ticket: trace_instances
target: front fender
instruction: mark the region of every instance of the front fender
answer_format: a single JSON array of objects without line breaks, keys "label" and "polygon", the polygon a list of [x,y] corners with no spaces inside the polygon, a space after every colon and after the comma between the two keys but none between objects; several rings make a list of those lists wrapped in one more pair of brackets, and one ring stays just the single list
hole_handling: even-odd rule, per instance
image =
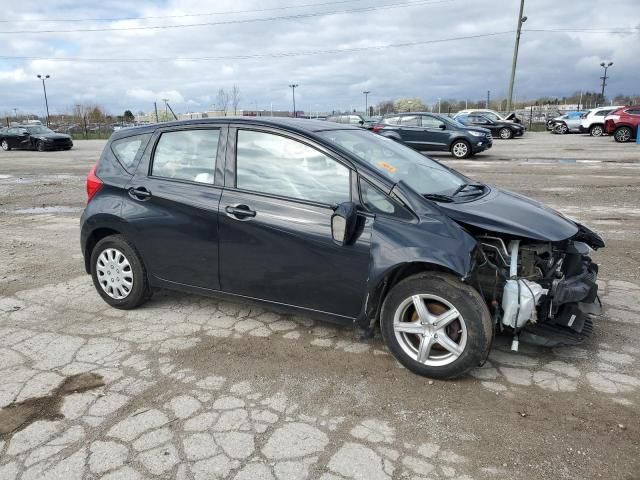
[{"label": "front fender", "polygon": [[472,267],[472,255],[477,243],[475,239],[456,223],[445,216],[437,215],[431,215],[420,219],[417,223],[405,222],[380,216],[376,217],[373,228],[369,277],[367,283],[367,300],[357,321],[362,328],[369,328],[377,318],[383,299],[400,272],[427,270],[447,271],[462,279],[468,276]]}]

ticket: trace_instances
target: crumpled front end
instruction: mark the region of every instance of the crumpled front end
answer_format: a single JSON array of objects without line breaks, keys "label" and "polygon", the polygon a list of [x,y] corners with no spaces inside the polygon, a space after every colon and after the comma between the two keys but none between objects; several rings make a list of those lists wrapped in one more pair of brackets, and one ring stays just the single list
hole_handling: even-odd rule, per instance
[{"label": "crumpled front end", "polygon": [[579,230],[572,238],[559,242],[542,242],[503,238],[489,234],[479,235],[475,266],[469,282],[475,284],[492,308],[497,329],[512,333],[514,337],[512,348],[517,351],[519,341],[547,347],[581,344],[593,332],[593,317],[599,314],[601,309],[597,284],[598,266],[590,257],[591,249],[605,247],[600,236],[578,224]]}]

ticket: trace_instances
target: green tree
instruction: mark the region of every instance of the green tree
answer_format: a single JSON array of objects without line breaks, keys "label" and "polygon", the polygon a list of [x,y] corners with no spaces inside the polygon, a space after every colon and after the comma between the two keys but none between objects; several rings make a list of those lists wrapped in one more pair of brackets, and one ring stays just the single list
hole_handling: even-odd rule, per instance
[{"label": "green tree", "polygon": [[123,117],[124,121],[128,123],[132,123],[135,119],[135,118],[131,110],[125,110]]}]

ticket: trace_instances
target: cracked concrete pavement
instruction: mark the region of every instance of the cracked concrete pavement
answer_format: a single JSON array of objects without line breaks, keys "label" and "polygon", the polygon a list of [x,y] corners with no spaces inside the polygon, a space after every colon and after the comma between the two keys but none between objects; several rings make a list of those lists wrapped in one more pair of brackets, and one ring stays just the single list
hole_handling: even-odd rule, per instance
[{"label": "cracked concrete pavement", "polygon": [[[522,146],[515,142],[496,142],[496,154],[479,156],[477,161],[445,161],[469,175],[537,198],[601,231],[609,247],[594,255],[601,266],[601,294],[606,313],[597,321],[594,336],[581,347],[544,349],[522,345],[519,354],[509,352],[509,339],[498,337],[488,362],[466,378],[452,382],[430,381],[407,372],[389,355],[378,337],[368,344],[355,341],[351,330],[302,316],[284,315],[264,307],[161,291],[141,309],[125,312],[109,308],[98,296],[83,269],[78,244],[78,217],[84,201],[84,176],[102,148],[102,142],[79,142],[71,152],[0,152],[0,412],[0,479],[91,478],[379,479],[560,478],[638,478],[640,470],[640,258],[638,253],[640,216],[640,164],[631,162],[552,162],[533,159],[500,160]],[[573,151],[584,137],[528,134],[533,151]],[[600,138],[599,151],[606,152],[607,138]]]}]

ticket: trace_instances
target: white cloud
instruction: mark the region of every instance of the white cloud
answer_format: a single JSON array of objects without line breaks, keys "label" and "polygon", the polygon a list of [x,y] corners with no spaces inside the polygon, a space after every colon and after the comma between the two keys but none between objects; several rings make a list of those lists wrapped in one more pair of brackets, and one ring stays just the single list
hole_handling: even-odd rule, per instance
[{"label": "white cloud", "polygon": [[[229,88],[236,82],[241,88],[242,105],[249,108],[290,108],[291,92],[287,85],[292,82],[300,84],[295,95],[301,109],[325,110],[363,108],[363,90],[371,90],[370,103],[403,96],[417,96],[432,104],[439,97],[482,99],[490,89],[494,98],[506,94],[514,39],[513,33],[487,38],[346,53],[225,60],[189,61],[183,59],[315,51],[425,41],[515,29],[518,2],[499,0],[454,0],[442,3],[290,20],[172,29],[4,35],[2,56],[75,57],[104,60],[97,62],[63,62],[51,60],[0,60],[0,113],[18,106],[23,111],[42,109],[41,85],[34,76],[38,72],[52,75],[47,87],[51,111],[63,111],[86,97],[116,113],[125,109],[151,111],[154,102],[166,97],[177,110],[210,106],[219,88]],[[522,37],[516,87],[517,99],[542,95],[562,96],[580,89],[598,89],[601,59],[614,61],[608,88],[608,93],[640,93],[637,74],[640,69],[640,58],[634,45],[640,45],[640,35],[529,32],[525,29],[587,27],[619,28],[640,25],[637,0],[618,0],[615,8],[604,8],[601,0],[574,2],[540,0],[526,2],[525,14],[529,17]],[[239,5],[236,0],[191,0],[84,2],[77,0],[51,0],[39,3],[37,14],[17,2],[4,4],[3,17],[12,21],[1,26],[0,30],[61,29],[181,24],[281,16],[380,5],[369,0],[359,0],[335,6],[321,6],[240,14],[95,22],[45,22],[52,18],[113,18],[159,16],[269,8],[296,4],[286,0],[245,0]],[[106,59],[140,59],[129,63],[110,63]]]}]

